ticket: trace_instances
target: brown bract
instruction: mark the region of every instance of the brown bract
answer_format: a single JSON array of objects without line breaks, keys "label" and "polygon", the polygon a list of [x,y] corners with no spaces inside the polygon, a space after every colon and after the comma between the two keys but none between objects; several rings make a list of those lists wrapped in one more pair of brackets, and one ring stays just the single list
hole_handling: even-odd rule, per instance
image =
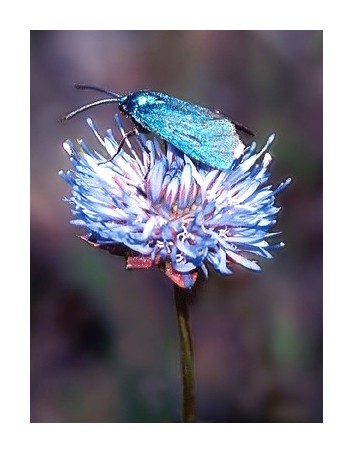
[{"label": "brown bract", "polygon": [[177,285],[182,288],[189,288],[196,282],[198,271],[196,270],[187,274],[179,273],[174,270],[170,261],[162,262],[159,257],[154,260],[150,258],[133,251],[127,247],[121,244],[98,244],[92,235],[88,236],[82,235],[80,238],[97,249],[98,248],[105,250],[114,255],[123,256],[126,260],[126,270],[135,270],[148,269],[156,266],[169,278]]}]

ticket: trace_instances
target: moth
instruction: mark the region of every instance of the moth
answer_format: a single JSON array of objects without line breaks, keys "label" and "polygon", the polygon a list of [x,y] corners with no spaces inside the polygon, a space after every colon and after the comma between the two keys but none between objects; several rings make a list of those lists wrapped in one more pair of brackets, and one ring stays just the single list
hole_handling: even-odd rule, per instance
[{"label": "moth", "polygon": [[83,106],[66,115],[63,119],[67,120],[81,112],[102,104],[115,103],[121,113],[132,120],[134,127],[124,135],[118,146],[116,153],[109,160],[113,160],[122,148],[126,139],[141,132],[153,133],[172,145],[190,157],[209,166],[222,170],[228,170],[232,165],[235,159],[239,159],[243,154],[245,147],[238,134],[239,129],[250,135],[254,135],[252,131],[218,111],[209,109],[168,95],[163,93],[146,90],[133,91],[126,95],[120,95],[111,91],[95,86],[78,84],[74,87],[83,90],[96,90],[112,97],[99,100]]}]

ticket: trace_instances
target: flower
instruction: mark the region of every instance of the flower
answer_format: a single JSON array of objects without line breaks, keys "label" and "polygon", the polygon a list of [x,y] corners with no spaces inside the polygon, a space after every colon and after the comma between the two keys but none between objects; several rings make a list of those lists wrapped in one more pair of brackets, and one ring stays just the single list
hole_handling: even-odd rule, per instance
[{"label": "flower", "polygon": [[[272,258],[271,251],[284,245],[276,239],[280,233],[270,232],[276,223],[279,207],[275,206],[276,195],[290,183],[290,177],[273,189],[271,185],[266,185],[270,175],[268,168],[272,158],[266,151],[274,139],[274,133],[269,137],[264,147],[258,152],[254,142],[246,148],[243,155],[226,171],[211,168],[193,160],[168,143],[164,152],[156,138],[153,142],[140,133],[134,141],[134,145],[127,139],[124,148],[111,162],[99,152],[90,150],[83,140],[77,140],[77,144],[67,140],[63,146],[70,156],[74,169],[59,174],[72,186],[72,196],[68,200],[73,206],[74,219],[70,223],[84,228],[86,233],[82,238],[95,246],[127,257],[127,269],[148,268],[156,265],[180,287],[192,288],[200,268],[208,276],[206,263],[222,274],[231,274],[235,263],[255,271],[261,270],[259,264],[248,256],[254,255],[264,258]],[[92,121],[89,117],[87,122],[103,150],[111,157],[116,153],[118,143],[110,129],[103,138],[98,133]],[[116,121],[122,137],[125,133],[117,114]]]}]

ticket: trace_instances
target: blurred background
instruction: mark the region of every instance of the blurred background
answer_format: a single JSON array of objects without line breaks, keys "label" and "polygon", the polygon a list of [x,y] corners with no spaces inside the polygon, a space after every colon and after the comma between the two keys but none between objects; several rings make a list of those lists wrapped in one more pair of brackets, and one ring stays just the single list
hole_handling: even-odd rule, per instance
[{"label": "blurred background", "polygon": [[[36,31],[31,33],[31,422],[179,422],[180,407],[179,351],[171,282],[158,270],[125,271],[124,259],[92,248],[76,237],[81,231],[70,225],[70,206],[61,200],[70,194],[70,188],[57,174],[71,166],[62,148],[65,138],[84,138],[89,144],[94,143],[82,115],[64,123],[57,121],[63,114],[101,96],[97,93],[79,92],[72,87],[77,82],[100,85],[122,94],[143,88],[159,91],[219,110],[254,130],[259,144],[264,143],[270,132],[276,132],[277,138],[270,151],[274,157],[272,182],[276,184],[291,175],[295,182],[279,196],[278,203],[282,208],[277,229],[282,231],[286,247],[271,261],[263,261],[263,273],[255,274],[238,267],[233,277],[222,277],[211,271],[208,282],[201,278],[193,290],[190,311],[194,339],[198,422],[322,422],[322,31]],[[113,125],[114,105],[99,107],[89,113],[101,131]]]}]

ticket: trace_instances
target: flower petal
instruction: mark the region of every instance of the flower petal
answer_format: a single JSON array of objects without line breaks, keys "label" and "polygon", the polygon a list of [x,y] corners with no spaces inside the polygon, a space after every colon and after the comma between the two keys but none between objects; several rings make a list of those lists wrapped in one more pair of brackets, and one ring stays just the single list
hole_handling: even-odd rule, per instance
[{"label": "flower petal", "polygon": [[71,197],[65,200],[71,204],[74,217],[72,223],[87,230],[85,236],[96,246],[109,250],[130,251],[127,263],[127,268],[147,268],[157,264],[168,277],[181,287],[190,288],[195,282],[199,267],[207,277],[206,261],[224,276],[233,272],[228,265],[236,263],[255,271],[261,270],[259,264],[243,256],[244,252],[267,259],[272,259],[271,251],[285,246],[278,238],[278,233],[270,232],[276,223],[280,208],[275,205],[277,195],[292,181],[288,178],[274,189],[269,183],[271,156],[267,151],[274,139],[273,133],[259,152],[255,142],[246,148],[242,156],[235,160],[231,169],[224,171],[213,169],[194,161],[168,143],[166,153],[161,147],[157,139],[149,140],[142,134],[124,142],[124,147],[111,163],[106,161],[106,153],[113,157],[125,132],[118,114],[115,120],[120,133],[115,139],[112,130],[108,129],[105,136],[100,135],[91,119],[86,120],[101,148],[98,152],[90,150],[83,140],[67,141],[62,145],[70,157],[74,169],[58,174],[73,187]]}]

